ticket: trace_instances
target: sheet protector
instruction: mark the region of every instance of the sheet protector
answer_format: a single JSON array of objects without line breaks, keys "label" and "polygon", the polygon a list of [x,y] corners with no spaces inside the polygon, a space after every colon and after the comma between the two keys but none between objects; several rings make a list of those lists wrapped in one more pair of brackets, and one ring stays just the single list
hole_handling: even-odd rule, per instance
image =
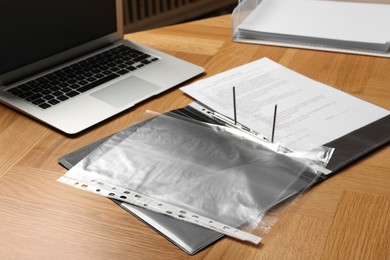
[{"label": "sheet protector", "polygon": [[[122,208],[127,212],[147,225],[152,229],[189,255],[194,255],[206,247],[222,238],[223,234],[211,230],[206,228],[183,221],[180,221],[174,218],[143,208],[128,203],[123,201],[112,199],[114,203]],[[108,137],[102,139],[64,155],[59,158],[58,161],[60,165],[69,170],[71,168],[106,141]]]},{"label": "sheet protector", "polygon": [[230,236],[257,244],[262,238],[253,232],[269,209],[292,197],[300,194],[312,184],[318,176],[317,169],[327,164],[332,154],[332,149],[320,148],[314,151],[291,151],[279,144],[266,144],[258,139],[235,129],[207,124],[182,118],[180,119],[163,115],[159,115],[142,123],[128,128],[113,136],[101,146],[74,167],[58,181],[104,196],[120,200],[211,229]]},{"label": "sheet protector", "polygon": [[[342,173],[342,169],[356,162],[363,157],[389,143],[390,139],[390,116],[387,116],[353,131],[324,145],[335,149],[331,159],[326,168],[332,172],[326,175],[322,174],[316,181],[317,183],[325,180],[339,173]],[[223,234],[183,221],[178,220],[169,216],[162,214],[121,201],[112,200],[128,212],[142,221],[188,254],[193,255],[212,243],[223,237]],[[165,114],[174,116],[176,114],[182,116],[209,123],[224,125],[231,125],[231,120],[221,120],[215,117],[215,111],[203,106],[197,102],[193,102],[188,106],[170,111]],[[93,143],[74,151],[59,158],[59,163],[69,170],[71,168],[93,151],[106,141],[108,137],[106,137]],[[268,223],[263,219],[266,228],[268,229],[273,225]],[[264,218],[273,214],[271,209]]]}]

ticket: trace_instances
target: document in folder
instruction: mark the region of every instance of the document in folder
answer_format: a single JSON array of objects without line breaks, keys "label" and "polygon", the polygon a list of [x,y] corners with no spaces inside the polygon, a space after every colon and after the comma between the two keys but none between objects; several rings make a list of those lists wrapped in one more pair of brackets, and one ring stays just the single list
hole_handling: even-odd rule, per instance
[{"label": "document in folder", "polygon": [[[236,100],[236,111],[237,121],[244,126],[271,139],[274,105],[278,105],[275,136],[274,141],[284,143],[290,147],[299,149],[324,145],[338,139],[345,140],[344,137],[379,120],[385,119],[377,129],[388,129],[376,134],[382,139],[368,142],[372,130],[364,133],[361,138],[367,138],[367,142],[363,139],[354,141],[358,144],[362,142],[368,144],[360,154],[366,154],[368,150],[386,142],[390,139],[389,128],[389,114],[388,110],[306,77],[266,58],[264,58],[196,82],[181,89],[211,110],[228,118],[233,119],[233,110],[232,87],[235,86]],[[350,153],[343,160],[348,160],[355,156]]]},{"label": "document in folder", "polygon": [[[382,56],[390,56],[390,30],[388,30],[388,24],[390,24],[390,4],[364,3],[334,1],[292,0],[262,0],[252,11],[238,26],[236,34],[236,40],[258,40],[265,44],[269,43],[287,45],[297,45],[303,47],[320,48],[336,48],[353,51],[375,54]],[[242,5],[248,5],[248,0],[236,7],[236,15],[239,15],[240,8],[245,9]]]}]

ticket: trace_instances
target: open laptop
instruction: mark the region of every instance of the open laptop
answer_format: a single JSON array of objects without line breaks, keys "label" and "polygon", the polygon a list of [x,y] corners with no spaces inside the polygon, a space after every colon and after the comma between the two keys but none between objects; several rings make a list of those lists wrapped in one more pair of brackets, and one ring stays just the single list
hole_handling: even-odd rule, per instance
[{"label": "open laptop", "polygon": [[0,42],[0,102],[12,107],[52,126],[68,134],[75,134],[152,96],[158,94],[203,72],[203,68],[150,48],[123,39],[123,9],[122,0],[34,0],[0,1],[0,29],[2,36]]}]

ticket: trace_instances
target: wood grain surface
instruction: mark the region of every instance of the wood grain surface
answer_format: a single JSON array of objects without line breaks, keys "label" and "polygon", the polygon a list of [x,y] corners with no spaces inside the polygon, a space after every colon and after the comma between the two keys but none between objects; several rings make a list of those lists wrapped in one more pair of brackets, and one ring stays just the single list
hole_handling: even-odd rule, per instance
[{"label": "wood grain surface", "polygon": [[[148,109],[158,112],[163,112],[188,105],[192,100],[176,88],[143,103],[76,136],[67,136],[0,104],[0,259],[312,259],[390,259],[390,150],[387,145],[310,190],[282,216],[258,246],[245,243],[229,238],[224,238],[194,256],[189,256],[141,222],[105,198],[74,189],[55,181],[66,172],[57,162],[59,157],[124,128]],[[297,72],[390,110],[390,59],[358,55],[237,43],[231,42],[231,15],[218,17],[126,35],[127,38],[166,52],[206,68],[206,73],[197,79],[209,76],[263,57],[267,57]]]}]

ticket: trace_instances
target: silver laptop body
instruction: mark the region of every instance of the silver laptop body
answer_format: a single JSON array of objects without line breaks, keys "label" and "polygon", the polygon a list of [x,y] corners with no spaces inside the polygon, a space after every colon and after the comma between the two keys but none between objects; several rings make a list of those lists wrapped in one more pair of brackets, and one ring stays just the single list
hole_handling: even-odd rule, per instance
[{"label": "silver laptop body", "polygon": [[[8,4],[14,1],[6,1],[0,4],[0,23],[3,35],[0,45],[0,102],[29,115],[67,134],[75,134],[112,116],[127,109],[144,100],[160,93],[191,78],[204,72],[203,68],[150,48],[123,39],[123,9],[122,0],[62,0],[52,1],[48,0],[30,1],[25,0],[25,5],[32,5],[31,9],[27,7],[15,9],[16,4]],[[14,94],[16,88],[33,79],[42,78],[45,74],[58,71],[67,66],[108,50],[122,44],[139,50],[153,57],[153,62],[122,75],[118,74],[115,78],[98,86],[49,107],[39,106]],[[49,14],[47,20],[43,29],[31,24],[38,18]],[[25,18],[33,13],[38,17]],[[54,26],[47,21],[56,20]],[[79,38],[85,34],[88,39]],[[21,20],[25,23],[20,26]],[[43,37],[44,41],[39,39]]]}]

